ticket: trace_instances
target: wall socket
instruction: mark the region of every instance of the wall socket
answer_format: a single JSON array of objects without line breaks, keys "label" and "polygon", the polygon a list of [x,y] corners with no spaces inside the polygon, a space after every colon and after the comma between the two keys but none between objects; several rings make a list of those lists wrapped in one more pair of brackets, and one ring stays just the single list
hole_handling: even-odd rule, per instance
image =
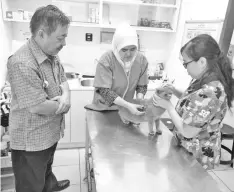
[{"label": "wall socket", "polygon": [[86,33],[85,36],[86,34],[85,40],[88,41],[92,41],[93,39],[93,34],[91,33]]}]

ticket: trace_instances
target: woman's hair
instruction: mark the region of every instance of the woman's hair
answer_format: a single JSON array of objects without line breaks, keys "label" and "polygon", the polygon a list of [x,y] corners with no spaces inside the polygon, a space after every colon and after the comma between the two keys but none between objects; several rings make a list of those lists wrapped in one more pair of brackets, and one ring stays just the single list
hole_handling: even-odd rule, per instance
[{"label": "woman's hair", "polygon": [[43,27],[48,35],[49,35],[56,30],[59,25],[64,26],[68,25],[70,22],[69,18],[59,9],[56,6],[52,5],[49,5],[38,8],[34,13],[30,22],[30,27],[32,35],[34,36],[38,30],[42,27]]},{"label": "woman's hair", "polygon": [[197,61],[202,57],[203,57],[207,59],[208,69],[207,73],[214,73],[220,81],[224,87],[225,92],[227,96],[227,100],[228,106],[230,109],[232,106],[232,102],[234,98],[234,80],[232,77],[232,68],[231,63],[228,57],[222,53],[216,41],[210,35],[204,34],[202,34],[197,36],[184,45],[180,50],[181,54],[184,53],[191,59],[195,60],[193,61]]}]

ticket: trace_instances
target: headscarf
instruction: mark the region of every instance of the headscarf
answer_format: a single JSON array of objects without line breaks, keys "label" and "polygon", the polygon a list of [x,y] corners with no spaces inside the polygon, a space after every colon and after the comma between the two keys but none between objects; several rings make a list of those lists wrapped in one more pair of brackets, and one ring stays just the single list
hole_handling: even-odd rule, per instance
[{"label": "headscarf", "polygon": [[138,39],[137,35],[136,30],[127,23],[121,23],[116,29],[115,33],[113,37],[112,44],[112,50],[116,58],[123,67],[126,73],[128,73],[132,64],[134,61],[136,57],[137,53],[137,50],[131,61],[127,62],[124,62],[121,58],[119,52],[121,49],[127,46],[133,45],[137,47],[138,50]]}]

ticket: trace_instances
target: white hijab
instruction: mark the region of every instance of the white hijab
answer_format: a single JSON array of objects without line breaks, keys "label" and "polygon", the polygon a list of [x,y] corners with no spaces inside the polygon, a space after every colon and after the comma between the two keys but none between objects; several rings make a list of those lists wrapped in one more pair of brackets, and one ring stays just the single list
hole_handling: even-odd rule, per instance
[{"label": "white hijab", "polygon": [[131,66],[135,59],[137,54],[137,50],[131,61],[127,62],[123,62],[123,61],[120,56],[119,51],[123,48],[127,46],[133,45],[137,47],[138,50],[138,39],[137,35],[136,30],[127,23],[121,23],[116,29],[115,33],[113,37],[112,44],[112,50],[116,58],[123,67],[124,68],[126,73],[128,73],[131,67]]}]

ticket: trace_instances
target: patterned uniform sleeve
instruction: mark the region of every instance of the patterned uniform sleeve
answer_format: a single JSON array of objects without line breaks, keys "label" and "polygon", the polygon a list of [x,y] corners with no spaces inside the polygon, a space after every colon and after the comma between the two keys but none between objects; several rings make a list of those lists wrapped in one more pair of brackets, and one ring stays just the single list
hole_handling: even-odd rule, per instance
[{"label": "patterned uniform sleeve", "polygon": [[137,85],[136,90],[137,95],[138,93],[142,93],[144,96],[146,94],[148,85]]},{"label": "patterned uniform sleeve", "polygon": [[43,102],[47,99],[48,96],[44,90],[42,85],[42,81],[35,70],[21,63],[17,63],[13,64],[9,62],[8,63],[8,69],[9,79],[11,86],[12,93],[16,95],[18,104],[21,109],[30,107],[39,104]]},{"label": "patterned uniform sleeve", "polygon": [[97,88],[97,89],[96,91],[105,99],[106,103],[107,104],[109,105],[107,106],[111,106],[116,98],[119,96],[113,91],[108,88]]},{"label": "patterned uniform sleeve", "polygon": [[138,83],[138,85],[142,86],[140,85],[147,85],[148,83],[148,62],[146,58],[144,56],[142,60],[142,66],[141,73]]},{"label": "patterned uniform sleeve", "polygon": [[[179,115],[180,113],[182,118],[184,122],[184,123],[197,128],[202,128],[205,124],[210,123],[211,119],[213,121],[215,116],[217,113],[221,113],[221,107],[225,101],[226,95],[225,97],[224,91],[221,87],[217,87],[209,85],[205,85],[200,89],[190,95],[186,98],[181,101],[180,106]],[[218,121],[221,121],[221,119],[215,119],[216,121],[215,123],[219,123]]]}]

